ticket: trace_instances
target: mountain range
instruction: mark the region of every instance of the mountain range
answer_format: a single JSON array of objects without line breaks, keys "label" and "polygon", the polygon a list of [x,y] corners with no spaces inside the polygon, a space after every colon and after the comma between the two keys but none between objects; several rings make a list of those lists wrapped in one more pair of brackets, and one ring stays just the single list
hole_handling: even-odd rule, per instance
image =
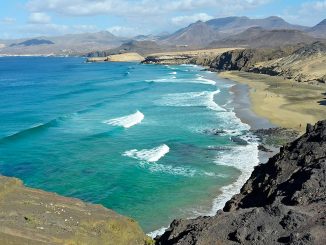
[{"label": "mountain range", "polygon": [[257,19],[253,19],[246,17],[231,17],[212,19],[205,22],[198,21],[178,30],[171,34],[163,33],[159,35],[141,35],[131,38],[118,37],[107,31],[94,33],[74,34],[52,37],[41,37],[30,39],[4,40],[0,40],[0,55],[24,55],[29,54],[52,55],[82,55],[90,53],[96,54],[91,56],[96,56],[115,53],[134,52],[138,52],[142,54],[148,54],[152,52],[159,52],[163,50],[178,50],[225,47],[274,47],[288,44],[307,43],[312,43],[326,38],[326,19],[312,27],[291,24],[279,17],[272,16],[267,18]]},{"label": "mountain range", "polygon": [[48,55],[52,54],[59,55],[77,55],[82,53],[89,52],[96,50],[102,50],[114,48],[129,40],[125,38],[118,37],[107,31],[103,31],[95,33],[71,34],[61,36],[45,37],[41,37],[30,39],[2,40],[0,40],[0,54],[19,55],[29,55],[27,54],[36,55],[36,54],[43,55]]},{"label": "mountain range", "polygon": [[[326,20],[325,20],[313,27],[309,27],[291,24],[279,17],[272,16],[264,19],[251,19],[247,17],[230,17],[214,19],[204,22],[199,21],[184,28],[161,40],[162,43],[167,43],[177,45],[200,46],[221,46],[223,47],[228,45],[263,46],[276,46],[283,43],[285,41],[292,44],[303,42],[313,42],[315,38],[326,38]],[[262,43],[258,45],[257,41]]]}]

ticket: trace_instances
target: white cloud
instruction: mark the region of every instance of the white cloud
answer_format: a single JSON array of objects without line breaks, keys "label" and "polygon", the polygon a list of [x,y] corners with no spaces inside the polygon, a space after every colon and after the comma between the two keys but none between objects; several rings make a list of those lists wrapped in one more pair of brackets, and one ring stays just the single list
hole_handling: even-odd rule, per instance
[{"label": "white cloud", "polygon": [[307,10],[308,11],[314,10],[312,11],[324,12],[325,15],[326,7],[326,0],[324,1],[318,1],[306,2],[302,4],[302,6],[301,10],[303,11]]},{"label": "white cloud", "polygon": [[272,0],[233,0],[230,4],[230,0],[176,0],[172,1],[160,0],[141,0],[137,1],[131,0],[69,0],[71,1],[63,0],[29,0],[27,4],[28,9],[33,12],[43,12],[50,11],[62,14],[71,15],[110,15],[110,14],[128,17],[136,15],[143,18],[142,14],[151,15],[163,14],[165,13],[185,11],[193,11],[204,8],[216,8],[216,11],[223,13],[224,11],[231,12],[257,7],[260,5],[270,2]]},{"label": "white cloud", "polygon": [[140,33],[138,29],[139,28],[135,28],[123,26],[114,26],[109,28],[106,30],[117,36],[130,37],[138,35]]},{"label": "white cloud", "polygon": [[39,25],[41,24],[30,24],[32,23],[25,25],[19,27],[18,29],[19,33],[23,36],[45,36],[49,35],[52,36],[68,34],[75,34],[91,32],[95,32],[99,31],[99,27],[92,25],[73,25],[71,26],[67,25],[63,25],[51,23],[45,24]]},{"label": "white cloud", "polygon": [[304,25],[313,26],[317,24],[321,21],[326,18],[326,0],[322,1],[308,1],[304,2],[300,5],[295,8],[288,9],[283,12],[282,17],[289,21],[293,23],[296,23]]},{"label": "white cloud", "polygon": [[7,24],[8,25],[13,24],[17,21],[16,20],[15,18],[8,17],[3,18],[0,22],[3,24]]},{"label": "white cloud", "polygon": [[91,32],[95,32],[99,31],[99,28],[97,26],[93,25],[72,25],[74,26],[70,27],[71,31],[75,33],[80,33]]},{"label": "white cloud", "polygon": [[199,14],[195,14],[186,16],[180,16],[174,17],[171,19],[172,23],[178,26],[184,26],[197,21],[199,20],[204,21],[206,21],[214,18],[214,17],[209,15],[205,13],[197,13]]},{"label": "white cloud", "polygon": [[49,24],[51,21],[51,17],[45,13],[39,12],[33,12],[35,13],[31,13],[29,17],[29,23],[38,24]]}]

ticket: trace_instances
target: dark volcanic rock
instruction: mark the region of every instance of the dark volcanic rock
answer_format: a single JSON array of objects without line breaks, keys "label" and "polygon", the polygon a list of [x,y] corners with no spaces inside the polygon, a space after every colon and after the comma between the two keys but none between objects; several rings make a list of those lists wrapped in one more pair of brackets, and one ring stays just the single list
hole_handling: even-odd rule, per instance
[{"label": "dark volcanic rock", "polygon": [[239,194],[235,195],[231,200],[227,202],[223,210],[218,211],[214,217],[202,217],[192,220],[174,220],[169,228],[162,236],[157,238],[157,244],[287,244],[326,244],[326,174],[326,120],[318,123],[314,126],[308,125],[306,133],[298,139],[282,147],[280,153],[271,158],[267,163],[257,166]]}]

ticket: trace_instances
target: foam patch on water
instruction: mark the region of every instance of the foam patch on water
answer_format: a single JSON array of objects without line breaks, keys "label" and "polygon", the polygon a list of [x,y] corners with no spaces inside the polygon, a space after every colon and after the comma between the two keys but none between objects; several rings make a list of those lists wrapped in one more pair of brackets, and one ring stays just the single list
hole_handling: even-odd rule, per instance
[{"label": "foam patch on water", "polygon": [[113,119],[107,120],[108,121],[103,121],[103,123],[108,124],[114,126],[120,126],[125,128],[129,128],[137,124],[141,123],[141,122],[144,118],[144,114],[139,111],[136,112],[136,113],[129,115]]},{"label": "foam patch on water", "polygon": [[156,162],[158,161],[167,154],[170,150],[170,148],[165,144],[164,144],[157,147],[150,149],[146,149],[140,150],[134,149],[127,151],[122,155],[125,156],[140,160],[148,162]]},{"label": "foam patch on water", "polygon": [[[145,80],[146,82],[163,83],[178,83],[189,84],[187,83],[194,84],[199,84],[212,85],[216,85],[216,82],[212,80],[204,78],[204,77],[193,78],[189,79],[177,79],[177,77],[175,76],[173,76],[169,78],[154,79],[152,80]],[[171,75],[177,73],[170,73]]]},{"label": "foam patch on water", "polygon": [[[215,161],[216,164],[221,165],[231,166],[236,168],[240,170],[241,174],[236,181],[229,185],[221,188],[222,193],[214,200],[212,210],[208,215],[215,215],[217,210],[222,209],[227,201],[230,200],[231,197],[239,192],[241,188],[250,176],[255,166],[259,164],[258,151],[258,143],[254,141],[245,146],[237,146],[231,151],[222,151],[218,158]],[[250,140],[246,137],[243,137],[243,139]]]},{"label": "foam patch on water", "polygon": [[199,106],[206,107],[212,110],[217,111],[225,111],[225,109],[219,106],[214,100],[214,96],[219,93],[220,93],[220,89],[215,91],[206,91],[198,92],[180,93],[176,93],[168,94],[164,95],[161,99],[157,100],[155,103],[161,106],[182,107],[192,107]]},{"label": "foam patch on water", "polygon": [[215,85],[216,83],[216,82],[210,79],[205,78],[201,76],[197,76],[199,77],[195,80],[200,81],[204,83],[207,84]]},{"label": "foam patch on water", "polygon": [[154,163],[142,162],[141,161],[140,166],[147,169],[151,172],[155,173],[156,172],[163,173],[171,175],[189,177],[193,177],[197,174],[197,170],[193,169],[189,167],[183,166],[176,166],[159,164],[155,162]]},{"label": "foam patch on water", "polygon": [[176,75],[178,73],[176,72],[172,72],[168,74],[172,75]]},{"label": "foam patch on water", "polygon": [[190,67],[200,67],[198,65],[192,64],[182,64],[179,66]]},{"label": "foam patch on water", "polygon": [[163,235],[166,230],[167,229],[170,227],[163,227],[161,228],[151,232],[147,233],[147,235],[154,239],[155,237]]}]

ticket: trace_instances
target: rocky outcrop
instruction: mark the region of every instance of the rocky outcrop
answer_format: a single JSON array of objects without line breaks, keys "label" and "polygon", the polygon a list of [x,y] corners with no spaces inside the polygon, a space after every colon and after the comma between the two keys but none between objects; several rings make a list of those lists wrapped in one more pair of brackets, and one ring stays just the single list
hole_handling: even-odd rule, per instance
[{"label": "rocky outcrop", "polygon": [[169,228],[162,236],[157,238],[157,244],[264,244],[326,244],[326,223],[325,219],[326,215],[326,120],[318,123],[314,126],[308,125],[305,135],[281,148],[280,153],[271,158],[267,163],[257,166],[249,179],[242,188],[240,193],[227,202],[223,210],[218,211],[214,217],[202,217],[192,220],[174,220]]},{"label": "rocky outcrop", "polygon": [[226,52],[228,52],[232,50],[236,50],[236,48],[219,48],[217,49],[208,49],[188,51],[182,51],[168,52],[153,54],[146,57],[142,63],[147,64],[176,64],[174,65],[183,64],[195,64],[205,66],[210,66],[215,58]]},{"label": "rocky outcrop", "polygon": [[137,223],[131,219],[122,216],[99,205],[94,205],[85,203],[77,199],[67,198],[51,193],[25,187],[19,179],[0,176],[0,244],[4,245],[8,244],[13,245],[31,244],[35,245],[48,244],[92,244],[97,245],[110,244],[114,245],[121,244],[129,245],[134,244],[144,245],[151,244],[151,240],[145,235]]},{"label": "rocky outcrop", "polygon": [[326,44],[321,42],[315,42],[315,43],[301,47],[289,55],[278,59],[273,59],[269,61],[265,61],[257,63],[248,69],[249,72],[253,72],[258,73],[281,76],[288,79],[292,79],[301,82],[317,81],[320,82],[325,83],[326,70],[325,62],[326,64]]},{"label": "rocky outcrop", "polygon": [[210,68],[214,69],[218,71],[228,71],[233,70],[244,71],[248,71],[257,63],[281,58],[290,55],[298,46],[292,47],[291,46],[287,47],[274,49],[269,48],[263,49],[244,49],[232,50],[215,57],[215,59],[210,63]]}]

